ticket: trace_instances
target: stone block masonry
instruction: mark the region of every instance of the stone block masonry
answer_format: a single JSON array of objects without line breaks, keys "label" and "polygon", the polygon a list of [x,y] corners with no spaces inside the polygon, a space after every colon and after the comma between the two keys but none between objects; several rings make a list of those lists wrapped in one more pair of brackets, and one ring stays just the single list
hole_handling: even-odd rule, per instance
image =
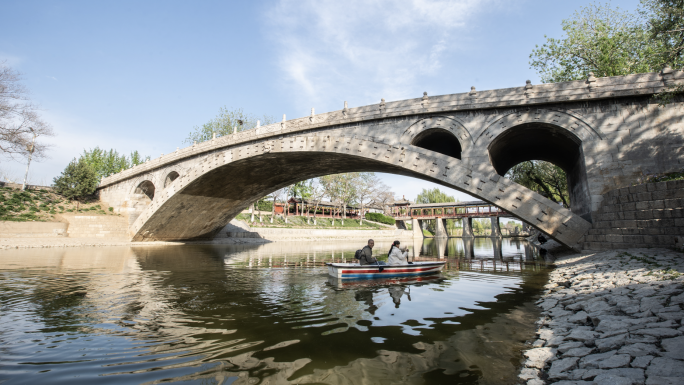
[{"label": "stone block masonry", "polygon": [[676,238],[684,236],[684,180],[650,183],[613,190],[603,195],[602,205],[594,217],[593,227],[585,237],[584,248],[591,250],[601,250],[636,247],[675,247]]},{"label": "stone block masonry", "polygon": [[[195,144],[103,179],[98,189],[100,198],[117,212],[127,216],[133,239],[142,241],[211,239],[227,222],[259,198],[279,187],[320,175],[357,171],[377,171],[417,177],[459,190],[500,207],[564,244],[574,248],[591,227],[606,191],[631,186],[641,175],[679,171],[684,163],[684,103],[681,96],[665,107],[658,106],[651,96],[671,84],[684,83],[684,71],[667,69],[661,72],[517,87],[513,88],[417,98],[334,111],[281,122]],[[502,177],[516,163],[543,158],[567,171],[572,212],[533,192]],[[670,220],[654,208],[651,213],[641,212],[633,220]],[[623,234],[591,234],[611,236],[609,243],[624,243]],[[448,143],[452,151],[445,155],[434,143]]]},{"label": "stone block masonry", "polygon": [[59,238],[66,237],[68,224],[59,222],[15,222],[11,221],[7,222],[0,222],[0,238]]}]

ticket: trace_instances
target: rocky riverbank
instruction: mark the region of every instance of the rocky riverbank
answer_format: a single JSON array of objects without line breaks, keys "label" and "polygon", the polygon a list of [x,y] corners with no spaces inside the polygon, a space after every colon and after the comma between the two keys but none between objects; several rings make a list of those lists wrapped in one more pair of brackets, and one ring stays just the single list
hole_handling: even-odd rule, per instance
[{"label": "rocky riverbank", "polygon": [[562,385],[581,384],[684,384],[684,328],[682,324],[684,313],[684,253],[664,249],[629,249],[568,256],[555,261],[556,268],[550,274],[550,283],[546,285],[547,291],[537,303],[543,311],[538,322],[537,339],[525,354],[526,360],[519,378],[529,385],[554,384]]}]

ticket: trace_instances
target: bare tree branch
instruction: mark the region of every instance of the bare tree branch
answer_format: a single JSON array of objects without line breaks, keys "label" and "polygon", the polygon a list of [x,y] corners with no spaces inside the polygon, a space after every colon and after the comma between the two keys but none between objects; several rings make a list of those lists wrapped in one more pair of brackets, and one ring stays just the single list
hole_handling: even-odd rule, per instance
[{"label": "bare tree branch", "polygon": [[30,100],[27,89],[21,83],[20,74],[9,67],[4,62],[0,62],[0,155],[4,155],[13,159],[27,156],[32,150],[34,159],[44,158],[49,145],[37,140],[34,146],[30,146],[35,137],[54,136],[52,128],[49,124],[42,120],[38,113],[39,109],[37,105],[33,104]]}]

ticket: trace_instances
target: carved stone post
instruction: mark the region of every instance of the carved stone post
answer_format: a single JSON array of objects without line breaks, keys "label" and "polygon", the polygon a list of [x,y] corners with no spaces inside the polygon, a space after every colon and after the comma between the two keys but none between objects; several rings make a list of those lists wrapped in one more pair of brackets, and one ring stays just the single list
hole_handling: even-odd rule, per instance
[{"label": "carved stone post", "polygon": [[462,237],[465,238],[473,238],[474,236],[472,226],[472,218],[468,217],[463,217],[465,218],[462,218],[463,229],[463,233]]},{"label": "carved stone post", "polygon": [[493,237],[497,237],[501,239],[502,235],[499,222],[499,218],[495,216],[491,216],[491,229],[492,227],[491,236]]},{"label": "carved stone post", "polygon": [[420,239],[422,240],[424,238],[421,226],[420,220],[414,218],[413,220],[412,218],[412,228],[414,240],[416,239]]}]

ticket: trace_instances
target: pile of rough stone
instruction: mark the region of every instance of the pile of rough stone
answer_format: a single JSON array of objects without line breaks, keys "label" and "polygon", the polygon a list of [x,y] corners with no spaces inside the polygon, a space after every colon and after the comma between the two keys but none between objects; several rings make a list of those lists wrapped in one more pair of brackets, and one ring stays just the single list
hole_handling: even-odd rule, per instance
[{"label": "pile of rough stone", "polygon": [[585,384],[684,384],[684,328],[681,323],[684,316],[684,253],[662,249],[630,249],[611,251],[587,255],[575,255],[556,261],[556,269],[550,273],[550,283],[546,285],[547,291],[537,304],[544,310],[538,324],[538,338],[524,355],[527,359],[519,377],[529,385],[554,384],[562,385]]}]

